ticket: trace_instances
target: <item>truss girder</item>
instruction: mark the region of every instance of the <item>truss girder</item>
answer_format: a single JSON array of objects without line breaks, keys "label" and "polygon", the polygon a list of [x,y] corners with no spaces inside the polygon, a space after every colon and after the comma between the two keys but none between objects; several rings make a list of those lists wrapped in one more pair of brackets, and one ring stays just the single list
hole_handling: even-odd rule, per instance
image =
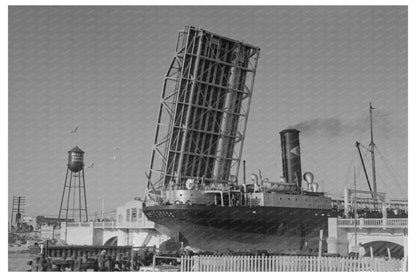
[{"label": "truss girder", "polygon": [[161,99],[152,152],[148,177],[148,185],[157,190],[163,190],[170,184],[174,183],[182,186],[188,178],[203,179],[212,185],[229,183],[231,175],[238,176],[254,81],[260,49],[204,30],[186,26],[185,31],[180,32],[177,40],[176,53],[164,78],[161,95]]}]

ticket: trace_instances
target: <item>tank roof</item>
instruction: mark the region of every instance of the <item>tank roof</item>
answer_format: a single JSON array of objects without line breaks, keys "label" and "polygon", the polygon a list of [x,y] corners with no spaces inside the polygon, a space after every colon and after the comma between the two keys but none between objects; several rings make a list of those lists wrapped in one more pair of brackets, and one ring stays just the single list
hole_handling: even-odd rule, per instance
[{"label": "tank roof", "polygon": [[78,146],[75,146],[74,148],[68,151],[68,153],[72,152],[79,153],[85,153],[85,152],[81,150]]},{"label": "tank roof", "polygon": [[291,133],[299,133],[300,131],[296,129],[285,129],[279,132],[280,134]]}]

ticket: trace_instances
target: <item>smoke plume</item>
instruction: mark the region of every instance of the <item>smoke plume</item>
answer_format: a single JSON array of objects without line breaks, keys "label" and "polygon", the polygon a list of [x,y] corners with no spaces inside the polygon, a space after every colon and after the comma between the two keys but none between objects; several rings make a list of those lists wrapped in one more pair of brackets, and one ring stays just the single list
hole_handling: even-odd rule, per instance
[{"label": "smoke plume", "polygon": [[296,124],[288,127],[289,128],[297,129],[301,131],[303,135],[313,135],[317,134],[321,135],[325,135],[333,137],[340,135],[343,129],[342,123],[341,123],[340,119],[336,118],[317,118],[314,119],[303,121]]}]

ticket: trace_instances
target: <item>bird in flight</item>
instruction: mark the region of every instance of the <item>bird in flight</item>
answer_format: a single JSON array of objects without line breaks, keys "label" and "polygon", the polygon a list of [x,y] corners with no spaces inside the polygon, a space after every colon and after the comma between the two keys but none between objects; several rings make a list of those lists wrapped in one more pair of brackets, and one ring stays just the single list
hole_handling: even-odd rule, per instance
[{"label": "bird in flight", "polygon": [[[113,159],[116,160],[117,158],[117,154],[113,156]],[[118,151],[122,150],[118,147],[116,147],[116,150]]]},{"label": "bird in flight", "polygon": [[76,128],[69,133],[76,133],[79,127],[80,126],[76,126]]},{"label": "bird in flight", "polygon": [[88,168],[93,168],[94,167],[94,163],[95,162],[91,163],[90,167],[89,165]]}]

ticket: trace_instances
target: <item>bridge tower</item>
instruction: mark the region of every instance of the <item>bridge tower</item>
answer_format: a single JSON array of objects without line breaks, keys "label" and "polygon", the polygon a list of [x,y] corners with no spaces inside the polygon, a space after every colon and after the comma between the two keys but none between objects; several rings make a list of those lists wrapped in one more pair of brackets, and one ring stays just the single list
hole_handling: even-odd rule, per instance
[{"label": "bridge tower", "polygon": [[62,195],[59,211],[58,220],[67,222],[70,219],[81,222],[84,221],[88,221],[87,205],[84,168],[84,152],[77,146],[68,151],[68,161],[66,175]]}]

